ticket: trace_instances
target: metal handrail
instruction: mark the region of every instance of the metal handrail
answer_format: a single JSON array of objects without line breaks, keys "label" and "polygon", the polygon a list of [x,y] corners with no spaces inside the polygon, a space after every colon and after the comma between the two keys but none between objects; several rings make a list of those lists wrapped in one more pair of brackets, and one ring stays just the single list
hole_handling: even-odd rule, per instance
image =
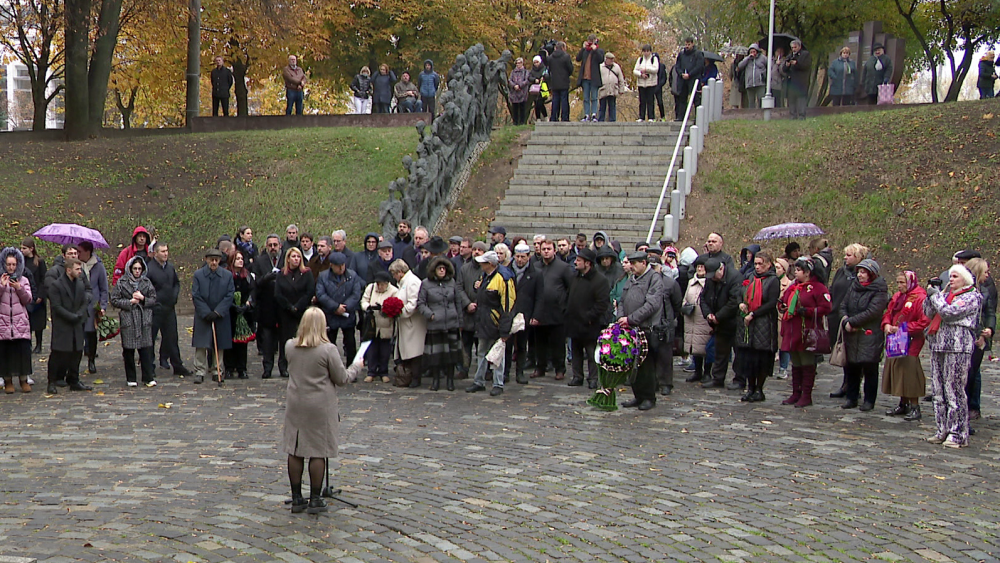
[{"label": "metal handrail", "polygon": [[661,192],[653,218],[647,236],[646,243],[651,245],[654,230],[655,230],[669,182],[674,170],[684,136],[689,120],[694,101],[700,84],[700,80],[696,79],[690,94],[684,118],[681,129],[678,135],[668,171],[662,186]]}]

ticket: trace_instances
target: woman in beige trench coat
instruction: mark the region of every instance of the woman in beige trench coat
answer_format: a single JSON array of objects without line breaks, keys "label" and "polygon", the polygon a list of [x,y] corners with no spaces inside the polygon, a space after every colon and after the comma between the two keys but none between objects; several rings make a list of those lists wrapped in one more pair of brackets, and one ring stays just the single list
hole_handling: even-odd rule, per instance
[{"label": "woman in beige trench coat", "polygon": [[403,309],[396,321],[397,326],[396,347],[394,351],[394,358],[396,362],[396,376],[394,387],[418,387],[420,383],[420,359],[424,351],[424,342],[427,330],[427,319],[416,309],[422,281],[412,272],[404,260],[395,260],[389,267],[389,272],[397,282],[398,288],[396,295],[403,303]]},{"label": "woman in beige trench coat", "polygon": [[[327,459],[338,456],[339,412],[336,386],[345,386],[349,379],[355,377],[361,366],[355,364],[346,369],[335,344],[330,343],[327,337],[325,313],[315,307],[309,307],[303,315],[295,338],[286,341],[285,350],[290,375],[287,389],[284,427],[279,449],[288,454],[288,473],[292,494],[291,512],[296,513],[306,511],[313,513],[326,512],[327,505],[320,495]],[[304,499],[301,489],[305,458],[309,458],[310,500]]]}]

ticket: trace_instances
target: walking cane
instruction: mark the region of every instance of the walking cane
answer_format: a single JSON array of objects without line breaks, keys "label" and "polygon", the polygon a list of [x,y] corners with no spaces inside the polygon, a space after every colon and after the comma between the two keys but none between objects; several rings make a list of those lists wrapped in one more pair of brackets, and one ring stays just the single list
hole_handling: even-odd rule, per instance
[{"label": "walking cane", "polygon": [[216,330],[214,321],[212,321],[213,342],[214,348],[217,371],[217,379],[219,387],[223,386],[223,382],[221,368],[220,360],[218,352],[218,348]]}]

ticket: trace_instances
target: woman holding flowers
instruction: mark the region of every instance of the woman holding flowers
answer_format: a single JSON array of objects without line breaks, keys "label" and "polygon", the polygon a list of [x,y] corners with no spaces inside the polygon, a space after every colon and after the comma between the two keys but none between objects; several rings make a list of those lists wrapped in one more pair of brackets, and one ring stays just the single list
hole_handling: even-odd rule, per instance
[{"label": "woman holding flowers", "polygon": [[224,351],[224,363],[226,370],[226,377],[231,377],[235,374],[239,379],[248,379],[247,370],[247,345],[253,338],[253,320],[251,311],[252,305],[250,298],[254,283],[254,277],[247,267],[245,250],[238,248],[227,268],[233,274],[235,291],[233,303],[230,308],[230,319],[232,334],[232,348]]},{"label": "woman holding flowers", "polygon": [[777,305],[780,295],[780,284],[774,268],[772,255],[765,251],[760,251],[753,257],[754,273],[744,283],[744,299],[740,306],[742,322],[738,329],[736,345],[740,350],[736,357],[740,364],[740,372],[747,378],[747,392],[740,400],[744,402],[757,402],[764,401],[765,397],[762,391],[766,378],[772,375],[774,365],[775,353],[778,349],[778,324]]},{"label": "woman holding flowers", "polygon": [[805,335],[808,330],[822,329],[822,319],[832,311],[832,303],[829,291],[814,273],[814,265],[811,259],[803,257],[795,261],[793,268],[795,281],[784,293],[778,305],[778,311],[781,316],[782,330],[782,340],[780,350],[791,353],[793,393],[781,404],[803,408],[812,405],[812,393],[816,376],[816,352],[807,351]]}]

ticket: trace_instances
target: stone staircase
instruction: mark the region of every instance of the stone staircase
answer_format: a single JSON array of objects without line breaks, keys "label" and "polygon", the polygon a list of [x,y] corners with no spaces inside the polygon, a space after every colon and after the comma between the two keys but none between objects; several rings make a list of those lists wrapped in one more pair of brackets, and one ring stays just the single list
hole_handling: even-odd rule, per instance
[{"label": "stone staircase", "polygon": [[[492,224],[506,227],[508,238],[519,235],[529,239],[537,233],[551,237],[573,237],[581,231],[591,238],[596,231],[603,230],[627,248],[646,238],[680,128],[678,123],[544,123],[536,124]],[[670,208],[669,192],[676,180],[675,174],[670,183],[660,217]],[[653,240],[660,239],[662,224],[660,220]],[[681,167],[683,159],[679,157],[675,169]]]}]

